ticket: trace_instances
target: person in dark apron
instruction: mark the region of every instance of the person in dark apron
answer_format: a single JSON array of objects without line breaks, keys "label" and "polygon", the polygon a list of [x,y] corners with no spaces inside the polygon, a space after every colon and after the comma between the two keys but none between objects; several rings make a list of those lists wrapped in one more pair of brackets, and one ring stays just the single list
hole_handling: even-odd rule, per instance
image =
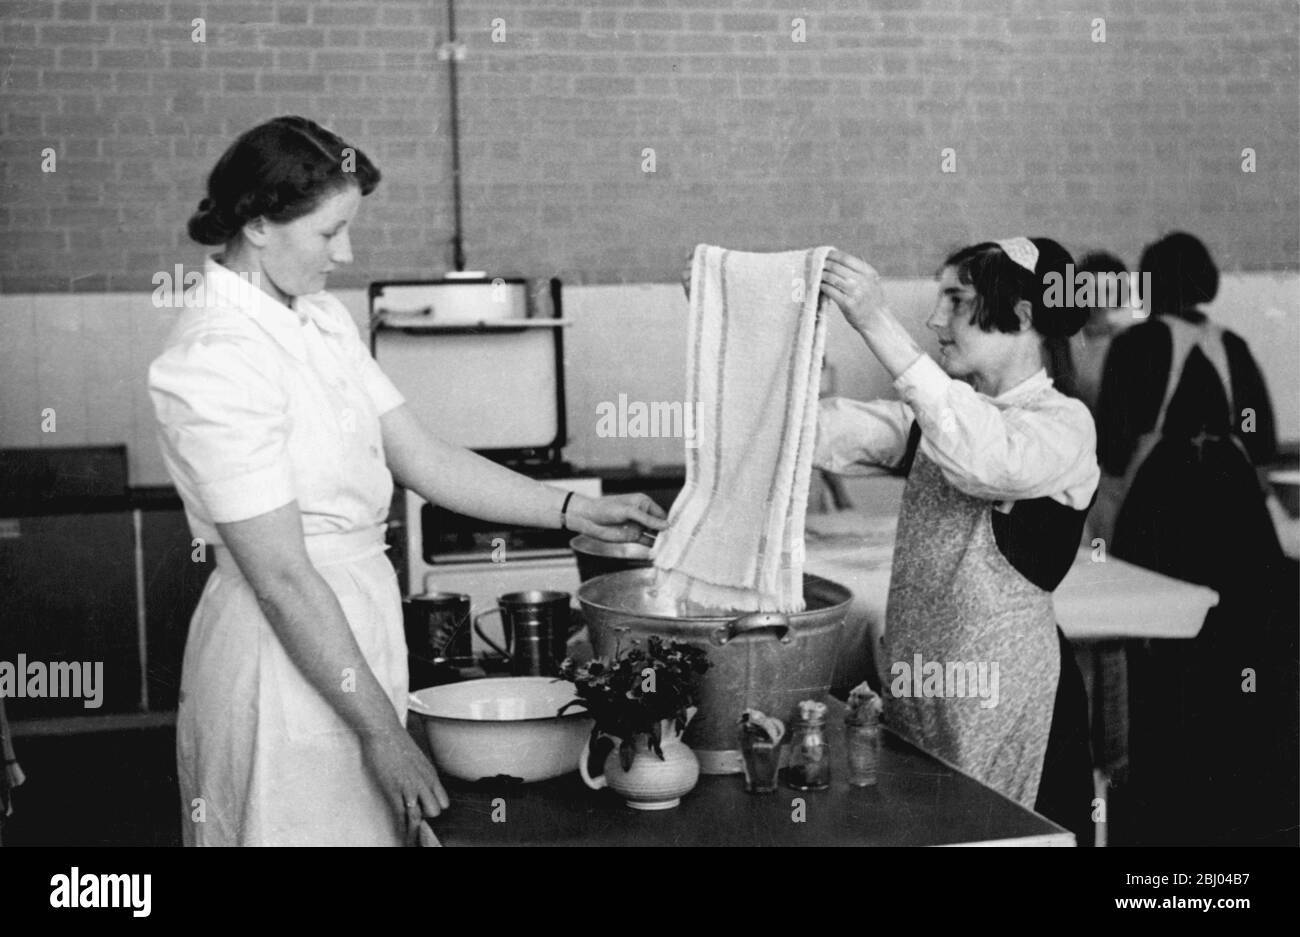
[{"label": "person in dark apron", "polygon": [[[1295,612],[1282,609],[1276,597],[1296,594],[1295,565],[1284,558],[1256,471],[1276,457],[1276,428],[1267,389],[1250,350],[1239,336],[1212,323],[1200,308],[1217,294],[1218,272],[1204,244],[1190,234],[1173,233],[1145,248],[1139,269],[1150,276],[1149,319],[1116,337],[1107,359],[1097,413],[1102,484],[1093,526],[1116,557],[1172,577],[1216,589],[1220,597],[1194,642],[1159,642],[1130,652],[1132,731],[1132,813],[1142,818],[1144,828],[1133,833],[1139,842],[1265,842],[1295,823],[1295,796]],[[1289,745],[1292,756],[1278,756]]]},{"label": "person in dark apron", "polygon": [[884,466],[906,474],[885,619],[886,720],[896,731],[1001,793],[1072,830],[1081,844],[1091,843],[1092,788],[1086,702],[1081,676],[1055,618],[1051,594],[1070,568],[1097,485],[1094,423],[1084,403],[1057,390],[1043,362],[1062,360],[1060,345],[1083,325],[1089,310],[1053,304],[1050,274],[1063,278],[1071,256],[1050,239],[1015,238],[966,247],[944,261],[937,305],[927,324],[940,339],[939,362],[924,354],[885,306],[875,271],[858,259],[835,251],[828,259],[822,288],[894,378],[901,400],[862,402],[833,399],[822,402],[814,463],[827,471],[851,474],[860,465]]}]

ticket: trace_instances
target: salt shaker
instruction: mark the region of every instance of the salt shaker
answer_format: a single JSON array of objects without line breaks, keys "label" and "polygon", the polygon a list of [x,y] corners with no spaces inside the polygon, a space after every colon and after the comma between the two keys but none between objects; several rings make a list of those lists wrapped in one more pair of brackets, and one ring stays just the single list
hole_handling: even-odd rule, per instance
[{"label": "salt shaker", "polygon": [[790,743],[787,767],[785,771],[785,783],[790,788],[803,791],[816,791],[828,789],[830,785],[830,763],[825,728],[826,705],[813,700],[805,700],[798,704],[799,714],[790,729]]}]

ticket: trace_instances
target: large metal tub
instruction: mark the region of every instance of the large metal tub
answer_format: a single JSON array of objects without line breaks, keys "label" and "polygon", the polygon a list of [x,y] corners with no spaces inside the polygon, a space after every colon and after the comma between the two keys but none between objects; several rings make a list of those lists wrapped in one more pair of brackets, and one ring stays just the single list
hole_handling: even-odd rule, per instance
[{"label": "large metal tub", "polygon": [[582,583],[577,593],[596,656],[611,658],[620,649],[653,636],[692,643],[707,649],[712,666],[702,679],[700,710],[687,729],[685,740],[695,751],[705,774],[728,774],[742,772],[738,720],[745,708],[754,708],[787,721],[801,699],[823,699],[831,686],[843,623],[853,597],[849,589],[814,575],[804,575],[805,611],[791,614],[755,613],[738,616],[733,612],[704,610],[684,616],[654,594],[655,569],[643,568],[611,573]]}]

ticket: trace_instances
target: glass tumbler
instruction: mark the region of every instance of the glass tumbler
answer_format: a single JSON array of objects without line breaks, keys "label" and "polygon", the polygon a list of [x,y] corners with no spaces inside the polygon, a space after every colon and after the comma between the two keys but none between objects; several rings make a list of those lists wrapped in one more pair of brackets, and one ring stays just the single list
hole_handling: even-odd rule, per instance
[{"label": "glass tumbler", "polygon": [[860,723],[846,722],[845,727],[848,766],[849,770],[848,781],[851,786],[864,787],[876,784],[881,742],[879,722]]},{"label": "glass tumbler", "polygon": [[746,792],[751,793],[772,793],[776,791],[781,749],[780,744],[765,740],[752,739],[746,732],[741,742]]}]

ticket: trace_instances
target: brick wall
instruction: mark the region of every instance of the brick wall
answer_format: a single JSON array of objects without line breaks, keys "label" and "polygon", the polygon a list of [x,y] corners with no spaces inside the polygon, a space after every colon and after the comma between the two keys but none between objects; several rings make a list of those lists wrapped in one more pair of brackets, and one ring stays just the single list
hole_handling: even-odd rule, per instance
[{"label": "brick wall", "polygon": [[[1200,233],[1226,269],[1295,269],[1300,251],[1300,123],[1297,107],[1298,9],[1293,0],[1025,0],[952,3],[939,0],[593,0],[589,3],[457,0],[457,24],[468,51],[461,71],[466,247],[471,267],[588,282],[671,280],[690,246],[702,240],[761,250],[826,242],[863,252],[888,275],[927,274],[951,245],[1017,232],[1053,234],[1075,250],[1104,245],[1132,261],[1143,242],[1176,225]],[[446,70],[433,51],[445,32],[440,0],[205,2],[201,0],[7,0],[0,15],[3,197],[0,201],[0,292],[148,291],[153,274],[202,257],[183,232],[211,164],[236,133],[276,113],[300,113],[325,122],[369,153],[386,176],[357,219],[355,264],[330,282],[346,288],[380,278],[438,275],[450,265],[451,210]],[[40,171],[45,147],[57,153],[57,172]],[[1257,172],[1241,172],[1245,147],[1256,152]],[[206,43],[190,41],[197,16],[205,20]],[[955,150],[956,172],[940,169],[945,147]],[[1105,20],[1105,44],[1092,41],[1097,17]],[[643,172],[645,148],[654,149],[655,173]],[[805,22],[806,42],[793,41],[796,17]],[[504,26],[504,42],[493,42],[493,20]]]}]

